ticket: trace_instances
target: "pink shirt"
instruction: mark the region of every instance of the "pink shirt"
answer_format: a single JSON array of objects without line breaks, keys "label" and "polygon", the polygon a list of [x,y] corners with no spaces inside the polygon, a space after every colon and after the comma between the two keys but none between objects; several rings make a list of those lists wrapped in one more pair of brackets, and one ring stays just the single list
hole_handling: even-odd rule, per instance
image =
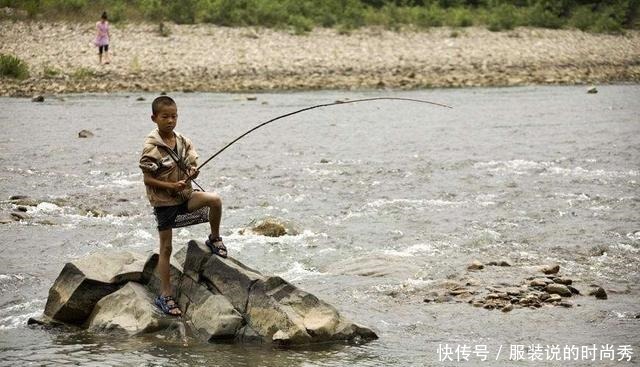
[{"label": "pink shirt", "polygon": [[100,21],[96,23],[97,34],[95,42],[96,46],[101,46],[108,45],[109,43],[109,25],[108,20],[104,22]]}]

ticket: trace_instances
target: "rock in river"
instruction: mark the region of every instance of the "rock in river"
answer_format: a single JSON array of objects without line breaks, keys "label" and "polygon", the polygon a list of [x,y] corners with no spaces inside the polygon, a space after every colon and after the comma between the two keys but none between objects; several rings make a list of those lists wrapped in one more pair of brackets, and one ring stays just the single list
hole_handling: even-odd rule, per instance
[{"label": "rock in river", "polygon": [[[378,338],[371,329],[356,324],[346,319],[333,307],[315,296],[296,287],[280,277],[265,275],[232,258],[223,258],[213,255],[203,243],[191,240],[187,245],[177,250],[171,260],[171,281],[175,289],[175,297],[193,334],[204,341],[229,340],[239,342],[261,342],[282,345],[294,345],[334,341],[366,341]],[[114,252],[91,255],[87,258],[66,264],[51,288],[43,316],[39,319],[30,319],[29,323],[53,325],[60,323],[77,325],[84,328],[103,331],[117,330],[132,335],[175,329],[179,319],[160,313],[152,302],[159,289],[157,270],[158,254],[139,254],[131,252]]]}]

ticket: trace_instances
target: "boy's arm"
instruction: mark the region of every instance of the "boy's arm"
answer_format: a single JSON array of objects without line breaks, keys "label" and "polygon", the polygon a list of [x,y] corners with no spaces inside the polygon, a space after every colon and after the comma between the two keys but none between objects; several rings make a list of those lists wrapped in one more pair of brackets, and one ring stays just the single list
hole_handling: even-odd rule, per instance
[{"label": "boy's arm", "polygon": [[176,191],[180,191],[184,190],[187,186],[184,180],[179,181],[175,182],[164,181],[153,177],[150,173],[146,172],[144,174],[144,181],[145,185],[154,187]]}]

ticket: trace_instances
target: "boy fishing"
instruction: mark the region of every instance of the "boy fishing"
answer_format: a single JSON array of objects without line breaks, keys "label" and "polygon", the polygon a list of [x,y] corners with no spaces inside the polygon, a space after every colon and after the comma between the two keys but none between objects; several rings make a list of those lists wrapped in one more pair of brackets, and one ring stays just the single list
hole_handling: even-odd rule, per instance
[{"label": "boy fishing", "polygon": [[172,288],[170,282],[170,260],[172,249],[172,229],[178,215],[192,212],[205,206],[209,207],[209,220],[211,232],[205,243],[214,253],[222,257],[227,257],[227,250],[219,234],[222,206],[220,197],[214,193],[194,191],[190,181],[198,176],[197,165],[197,154],[191,141],[174,130],[177,124],[177,106],[174,100],[166,96],[160,96],[153,101],[151,119],[157,126],[145,139],[139,165],[143,172],[147,196],[153,208],[159,234],[159,258],[157,268],[161,284],[161,291],[155,301],[156,305],[166,314],[178,316],[182,313],[172,295]]}]

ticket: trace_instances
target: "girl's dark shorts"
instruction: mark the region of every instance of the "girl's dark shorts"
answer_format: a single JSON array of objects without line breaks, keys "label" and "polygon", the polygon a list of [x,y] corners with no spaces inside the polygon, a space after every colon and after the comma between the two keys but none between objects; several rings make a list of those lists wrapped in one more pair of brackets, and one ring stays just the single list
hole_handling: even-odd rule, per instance
[{"label": "girl's dark shorts", "polygon": [[102,45],[100,46],[99,47],[99,53],[101,54],[104,52],[102,51],[107,52],[108,52],[108,50],[109,46],[107,45]]},{"label": "girl's dark shorts", "polygon": [[161,231],[172,228],[178,215],[188,213],[188,202],[186,201],[181,204],[173,206],[154,207],[154,213],[156,218],[157,226],[158,231]]}]

